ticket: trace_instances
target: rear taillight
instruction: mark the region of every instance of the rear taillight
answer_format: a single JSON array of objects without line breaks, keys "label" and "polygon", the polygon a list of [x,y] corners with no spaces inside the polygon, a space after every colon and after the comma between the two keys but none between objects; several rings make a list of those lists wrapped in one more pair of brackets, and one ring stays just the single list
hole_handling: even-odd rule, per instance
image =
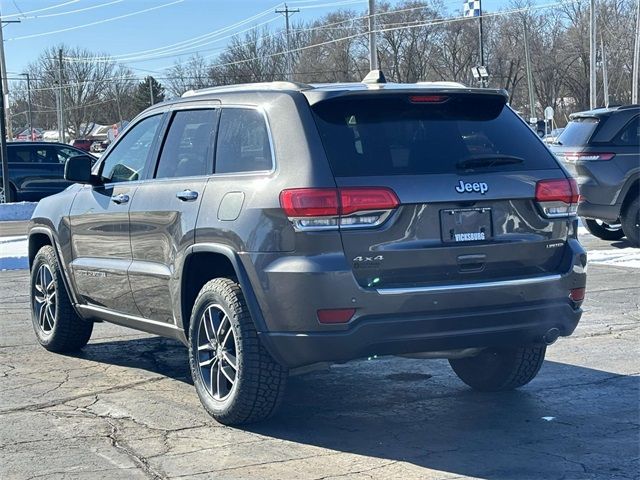
[{"label": "rear taillight", "polygon": [[575,288],[570,290],[569,297],[572,301],[577,302],[581,302],[583,301],[585,297],[586,290],[583,286],[582,288]]},{"label": "rear taillight", "polygon": [[310,188],[288,189],[281,192],[280,197],[280,203],[286,214],[298,230],[320,230],[340,228],[364,228],[380,225],[400,203],[394,191],[385,187],[346,187],[344,188]]},{"label": "rear taillight", "polygon": [[414,95],[409,97],[410,102],[415,103],[442,103],[446,102],[449,98],[448,96],[438,95]]},{"label": "rear taillight", "polygon": [[536,183],[535,198],[545,217],[550,218],[555,218],[575,216],[577,211],[577,206],[579,198],[578,187],[574,178],[564,179],[559,179],[543,180]]},{"label": "rear taillight", "polygon": [[615,153],[607,153],[585,152],[566,152],[561,154],[565,161],[574,163],[578,161],[606,161],[610,160],[615,157]]}]

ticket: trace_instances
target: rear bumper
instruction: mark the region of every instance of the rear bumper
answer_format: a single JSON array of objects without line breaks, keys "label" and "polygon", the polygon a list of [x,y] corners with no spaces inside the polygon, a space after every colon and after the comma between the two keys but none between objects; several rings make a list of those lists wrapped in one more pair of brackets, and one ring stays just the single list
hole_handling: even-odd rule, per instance
[{"label": "rear bumper", "polygon": [[428,314],[388,316],[380,318],[362,318],[347,331],[332,333],[261,333],[260,337],[265,344],[270,346],[279,362],[291,368],[324,361],[338,362],[375,355],[387,355],[474,348],[517,346],[541,343],[544,336],[550,329],[557,328],[562,336],[569,336],[575,329],[582,314],[582,309],[575,309],[567,302],[550,303],[473,312],[433,315]]},{"label": "rear bumper", "polygon": [[582,217],[602,220],[611,223],[617,222],[620,216],[621,205],[617,204],[609,205],[604,205],[594,204],[587,201],[582,201],[578,207],[578,215]]},{"label": "rear bumper", "polygon": [[[263,321],[258,329],[263,343],[277,361],[292,368],[322,361],[345,361],[365,356],[396,354],[536,343],[552,328],[557,328],[562,336],[570,335],[574,330],[583,311],[569,299],[569,290],[586,286],[586,253],[577,239],[569,239],[559,274],[491,282],[408,289],[366,289],[358,285],[342,253],[327,254],[316,257],[299,257],[294,254],[241,254],[241,260],[248,275]],[[329,325],[318,323],[317,310],[355,308],[356,312],[350,323]]]}]

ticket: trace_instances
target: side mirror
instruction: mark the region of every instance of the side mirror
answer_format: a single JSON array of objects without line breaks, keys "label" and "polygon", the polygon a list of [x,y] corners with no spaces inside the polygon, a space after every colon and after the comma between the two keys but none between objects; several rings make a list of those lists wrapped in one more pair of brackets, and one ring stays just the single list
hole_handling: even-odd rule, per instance
[{"label": "side mirror", "polygon": [[65,180],[77,183],[92,183],[91,169],[94,162],[95,158],[88,155],[77,155],[69,158],[65,164],[64,175]]}]

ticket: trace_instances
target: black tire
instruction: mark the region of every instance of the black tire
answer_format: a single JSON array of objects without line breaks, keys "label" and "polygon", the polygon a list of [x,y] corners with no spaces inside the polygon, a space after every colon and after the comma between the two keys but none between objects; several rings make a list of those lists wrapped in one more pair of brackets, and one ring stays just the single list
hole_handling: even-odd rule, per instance
[{"label": "black tire", "polygon": [[463,382],[474,389],[481,391],[498,391],[511,390],[522,386],[530,382],[537,375],[544,361],[546,346],[532,346],[526,347],[503,349],[488,349],[476,356],[458,359],[450,359],[449,363],[456,374]]},{"label": "black tire", "polygon": [[582,220],[585,227],[591,234],[601,239],[611,241],[618,240],[624,237],[625,234],[621,226],[613,226],[600,220],[588,219],[582,219]]},{"label": "black tire", "polygon": [[625,208],[622,215],[622,228],[629,242],[635,247],[640,247],[640,198],[634,198]]},{"label": "black tire", "polygon": [[[59,353],[77,351],[86,345],[92,335],[93,322],[85,320],[78,316],[70,301],[62,276],[61,270],[53,246],[44,246],[39,251],[34,259],[31,271],[31,305],[32,321],[38,342],[47,350]],[[42,285],[49,285],[43,289]]]},{"label": "black tire", "polygon": [[281,402],[285,389],[288,371],[271,357],[260,342],[241,290],[238,284],[228,278],[217,278],[205,284],[196,299],[190,320],[189,337],[190,342],[189,357],[192,376],[200,400],[207,412],[219,422],[226,425],[238,425],[264,420],[274,413]]}]

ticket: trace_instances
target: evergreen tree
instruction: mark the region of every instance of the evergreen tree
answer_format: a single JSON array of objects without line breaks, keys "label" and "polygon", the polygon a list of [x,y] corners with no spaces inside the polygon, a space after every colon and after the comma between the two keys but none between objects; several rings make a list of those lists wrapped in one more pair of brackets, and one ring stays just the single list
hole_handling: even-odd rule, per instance
[{"label": "evergreen tree", "polygon": [[152,96],[153,98],[153,104],[164,101],[165,97],[165,89],[153,76],[148,76],[137,85],[133,99],[133,101],[136,111],[140,112],[152,105]]}]

